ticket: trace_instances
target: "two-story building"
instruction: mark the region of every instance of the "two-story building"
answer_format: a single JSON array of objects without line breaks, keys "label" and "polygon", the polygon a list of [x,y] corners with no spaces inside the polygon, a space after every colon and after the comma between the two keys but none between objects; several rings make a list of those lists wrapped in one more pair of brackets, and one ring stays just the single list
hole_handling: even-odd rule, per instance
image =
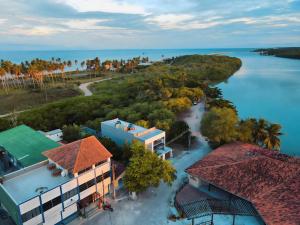
[{"label": "two-story building", "polygon": [[2,178],[0,186],[0,200],[2,207],[6,209],[14,221],[18,225],[36,225],[41,224],[46,225],[53,225],[63,221],[67,221],[77,216],[80,209],[85,207],[90,203],[98,199],[102,201],[104,195],[108,194],[111,181],[110,171],[111,169],[111,153],[93,136],[80,140],[43,152],[47,160],[38,163],[7,175]]},{"label": "two-story building", "polygon": [[146,149],[148,149],[153,152],[157,153],[157,155],[163,159],[167,159],[172,157],[172,149],[166,146],[166,133],[163,131],[154,127],[148,129],[116,118],[116,119],[105,121],[101,123],[101,136],[111,138],[117,145],[122,146],[125,144],[131,144],[135,140],[140,142],[144,144]]}]

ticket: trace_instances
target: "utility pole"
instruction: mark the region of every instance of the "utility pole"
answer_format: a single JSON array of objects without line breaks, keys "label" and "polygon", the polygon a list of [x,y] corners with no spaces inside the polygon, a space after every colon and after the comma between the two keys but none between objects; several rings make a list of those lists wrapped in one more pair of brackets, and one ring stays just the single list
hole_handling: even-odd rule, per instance
[{"label": "utility pole", "polygon": [[113,199],[116,199],[115,182],[115,172],[116,166],[113,162],[112,167],[112,179],[113,193]]},{"label": "utility pole", "polygon": [[188,135],[188,148],[190,151],[191,141],[191,132],[189,130]]}]

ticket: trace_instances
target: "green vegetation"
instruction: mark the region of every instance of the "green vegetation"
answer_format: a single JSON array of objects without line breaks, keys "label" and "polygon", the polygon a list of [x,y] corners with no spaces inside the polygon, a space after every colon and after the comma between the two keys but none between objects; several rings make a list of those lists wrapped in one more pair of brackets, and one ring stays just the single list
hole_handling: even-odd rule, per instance
[{"label": "green vegetation", "polygon": [[[45,103],[45,93],[39,89],[15,89],[8,91],[10,92],[6,94],[4,90],[0,90],[0,103],[1,101],[0,114],[10,113],[14,111],[25,110],[41,105]],[[72,97],[80,95],[80,91],[76,86],[72,84],[62,85],[56,85],[47,89],[47,102],[53,102],[58,100]]]},{"label": "green vegetation", "polygon": [[238,133],[237,132],[236,126],[238,122],[238,118],[236,114],[232,109],[228,108],[212,108],[210,111],[205,114],[202,120],[201,131],[204,136],[208,137],[210,141],[220,144],[222,144],[234,141],[236,138]]},{"label": "green vegetation", "polygon": [[[122,74],[136,71],[140,62],[147,62],[149,58],[142,58],[138,57],[127,61],[123,60],[119,61],[115,60],[111,61],[105,61],[101,64],[100,60],[97,56],[95,59],[87,60],[80,63],[76,60],[72,61],[62,61],[60,58],[48,60],[35,59],[31,61],[26,61],[19,64],[15,64],[10,61],[0,60],[0,98],[2,105],[0,110],[0,114],[8,113],[16,110],[23,110],[61,99],[75,96],[81,94],[76,86],[80,84],[84,80],[88,81],[97,80],[97,77],[108,77],[117,76]],[[76,66],[77,70],[69,71]],[[81,72],[77,67],[81,66]]]},{"label": "green vegetation", "polygon": [[127,189],[131,192],[135,192],[139,193],[144,191],[150,187],[158,187],[161,181],[161,180],[167,184],[171,185],[176,177],[176,171],[169,161],[160,159],[156,154],[149,151],[145,149],[143,145],[135,141],[130,147],[132,153],[132,157],[130,159],[129,164],[126,169],[124,177],[124,184]]},{"label": "green vegetation", "polygon": [[268,55],[280,57],[287,58],[300,59],[300,47],[288,47],[284,48],[268,48],[258,49],[254,50],[254,52],[258,52],[262,55]]},{"label": "green vegetation", "polygon": [[239,141],[256,144],[263,147],[273,150],[280,150],[280,141],[279,136],[283,134],[280,131],[282,127],[278,124],[273,124],[263,119],[256,120],[256,119],[239,120],[236,113],[233,109],[229,108],[213,108],[204,115],[201,126],[201,131],[204,136],[208,137],[210,141],[212,146],[217,146],[234,141]]},{"label": "green vegetation", "polygon": [[81,131],[80,126],[79,126],[75,124],[71,125],[67,125],[63,126],[62,130],[63,134],[63,140],[68,142],[72,142],[80,139],[81,137]]},{"label": "green vegetation", "polygon": [[[230,77],[241,65],[241,61],[236,58],[224,56],[208,56],[194,55],[174,58],[165,62],[156,63],[146,68],[136,71],[129,76],[124,75],[109,81],[99,83],[92,85],[92,89],[95,94],[90,97],[86,97],[80,96],[47,104],[37,108],[19,114],[17,118],[17,123],[20,124],[24,123],[34,128],[46,131],[62,127],[63,125],[76,123],[81,125],[88,124],[97,127],[101,121],[118,117],[133,123],[143,124],[149,127],[155,126],[168,132],[176,120],[176,114],[189,108],[195,100],[201,100],[206,92],[210,92],[209,84],[219,82]],[[0,119],[0,130],[8,129],[9,124],[6,119]]]}]

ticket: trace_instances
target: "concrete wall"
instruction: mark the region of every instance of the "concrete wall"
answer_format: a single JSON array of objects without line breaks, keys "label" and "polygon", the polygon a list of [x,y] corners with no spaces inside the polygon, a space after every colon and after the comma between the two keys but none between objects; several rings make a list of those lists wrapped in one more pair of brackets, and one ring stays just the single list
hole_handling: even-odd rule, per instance
[{"label": "concrete wall", "polygon": [[126,132],[125,132],[121,129],[119,129],[103,123],[101,123],[101,133],[102,137],[108,137],[112,139],[118,146],[122,146],[127,143],[130,144],[134,139],[134,138],[133,134]]}]

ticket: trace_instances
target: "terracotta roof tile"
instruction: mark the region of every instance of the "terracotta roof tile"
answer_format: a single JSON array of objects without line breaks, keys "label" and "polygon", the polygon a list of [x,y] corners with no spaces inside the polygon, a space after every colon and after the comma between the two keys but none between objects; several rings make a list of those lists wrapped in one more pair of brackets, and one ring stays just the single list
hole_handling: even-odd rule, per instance
[{"label": "terracotta roof tile", "polygon": [[251,201],[267,224],[272,225],[300,225],[300,162],[299,158],[292,157],[282,154],[261,148],[255,145],[239,143],[233,143],[219,147],[207,156],[190,167],[185,171],[238,196]]},{"label": "terracotta roof tile", "polygon": [[108,158],[112,157],[112,154],[98,141],[96,137],[91,136],[65,145],[64,145],[54,149],[43,152],[45,156],[70,172],[76,173],[89,167],[101,161],[107,160]]}]

